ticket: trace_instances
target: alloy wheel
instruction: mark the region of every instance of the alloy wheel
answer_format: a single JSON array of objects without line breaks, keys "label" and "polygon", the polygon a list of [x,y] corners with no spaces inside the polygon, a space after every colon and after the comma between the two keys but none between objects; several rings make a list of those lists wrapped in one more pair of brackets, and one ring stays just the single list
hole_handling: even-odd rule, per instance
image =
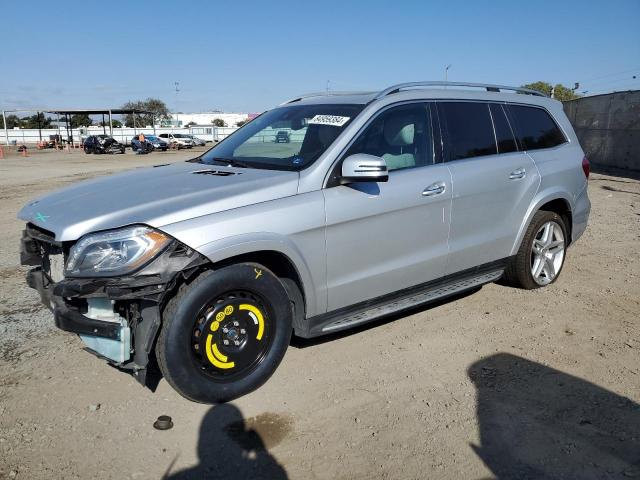
[{"label": "alloy wheel", "polygon": [[560,225],[554,221],[550,221],[543,224],[536,234],[532,244],[531,259],[531,273],[535,282],[540,285],[546,285],[550,283],[555,279],[561,268],[564,260],[565,252],[565,241],[563,231]]}]

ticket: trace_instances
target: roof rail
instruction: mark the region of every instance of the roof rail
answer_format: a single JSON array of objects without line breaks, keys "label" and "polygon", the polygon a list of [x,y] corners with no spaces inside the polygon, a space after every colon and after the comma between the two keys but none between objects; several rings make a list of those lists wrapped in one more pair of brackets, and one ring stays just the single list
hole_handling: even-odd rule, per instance
[{"label": "roof rail", "polygon": [[484,88],[488,91],[495,92],[499,92],[502,90],[509,90],[518,93],[540,96],[546,97],[547,96],[538,91],[526,88],[498,85],[474,83],[460,82],[432,81],[422,81],[418,82],[412,82],[397,84],[389,87],[381,91],[376,95],[375,100],[382,98],[390,94],[397,93],[401,90],[414,87],[434,87],[439,86],[450,87],[469,87]]},{"label": "roof rail", "polygon": [[304,99],[312,97],[329,96],[339,96],[358,95],[371,94],[376,93],[371,91],[325,91],[323,92],[316,92],[300,95],[284,102],[280,104],[280,106],[295,102]]}]

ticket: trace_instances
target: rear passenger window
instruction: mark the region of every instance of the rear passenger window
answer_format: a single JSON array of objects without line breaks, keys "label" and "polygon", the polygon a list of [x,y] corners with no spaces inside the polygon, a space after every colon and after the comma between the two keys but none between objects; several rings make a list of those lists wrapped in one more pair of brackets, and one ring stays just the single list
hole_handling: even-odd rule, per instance
[{"label": "rear passenger window", "polygon": [[492,155],[497,153],[495,138],[488,105],[484,103],[474,102],[440,102],[439,106],[440,116],[444,123],[448,134],[448,142],[449,160],[455,160],[487,155]]},{"label": "rear passenger window", "polygon": [[518,138],[524,150],[530,150],[554,147],[566,142],[566,138],[553,119],[544,109],[540,108],[515,105],[509,105],[509,109],[511,116],[514,120]]},{"label": "rear passenger window", "polygon": [[518,151],[513,132],[508,122],[504,111],[502,105],[498,104],[490,104],[490,108],[495,130],[496,137],[498,148],[498,153],[506,153]]}]

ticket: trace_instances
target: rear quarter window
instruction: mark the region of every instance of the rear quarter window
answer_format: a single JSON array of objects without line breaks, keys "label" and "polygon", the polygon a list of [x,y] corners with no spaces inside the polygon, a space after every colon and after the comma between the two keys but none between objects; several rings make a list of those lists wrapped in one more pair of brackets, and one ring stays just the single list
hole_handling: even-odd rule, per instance
[{"label": "rear quarter window", "polygon": [[541,108],[518,105],[509,105],[508,108],[510,115],[514,122],[516,129],[516,134],[523,150],[531,150],[555,147],[566,142],[566,138],[555,121],[547,111]]}]

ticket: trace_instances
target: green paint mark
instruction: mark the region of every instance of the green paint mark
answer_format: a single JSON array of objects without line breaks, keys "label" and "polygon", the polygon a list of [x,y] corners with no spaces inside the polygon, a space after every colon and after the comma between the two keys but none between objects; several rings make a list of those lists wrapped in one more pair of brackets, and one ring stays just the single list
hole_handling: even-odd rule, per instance
[{"label": "green paint mark", "polygon": [[39,221],[43,222],[44,223],[47,221],[45,220],[51,217],[49,216],[43,215],[42,213],[38,212],[37,213],[34,218]]}]

